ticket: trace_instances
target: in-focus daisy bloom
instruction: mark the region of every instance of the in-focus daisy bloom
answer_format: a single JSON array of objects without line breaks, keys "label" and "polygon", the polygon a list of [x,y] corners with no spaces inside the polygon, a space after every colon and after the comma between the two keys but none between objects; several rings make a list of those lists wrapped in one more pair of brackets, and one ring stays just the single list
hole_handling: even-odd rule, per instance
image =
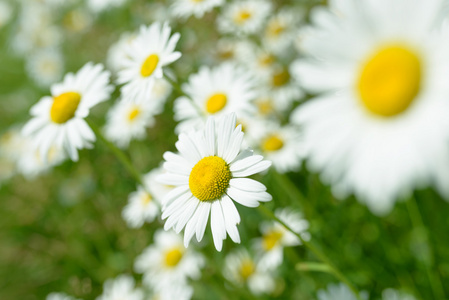
[{"label": "in-focus daisy bloom", "polygon": [[257,295],[259,294],[272,292],[275,288],[275,282],[271,272],[267,272],[261,269],[257,261],[255,261],[245,248],[240,248],[227,255],[225,261],[225,268],[223,272],[225,277],[232,282],[238,285],[247,285],[251,292]]},{"label": "in-focus daisy bloom", "polygon": [[251,0],[247,1],[235,1],[227,5],[222,13],[217,20],[218,24],[218,29],[223,33],[228,33],[240,35],[241,34],[253,34],[258,32],[262,27],[267,17],[271,11],[271,3],[264,0]]},{"label": "in-focus daisy bloom", "polygon": [[172,12],[174,16],[182,18],[187,18],[193,15],[197,18],[202,18],[204,14],[210,11],[215,7],[219,6],[223,4],[224,0],[175,0],[172,6]]},{"label": "in-focus daisy bloom", "polygon": [[230,114],[217,121],[214,117],[209,118],[204,129],[186,134],[182,132],[176,145],[179,153],[165,152],[164,157],[164,168],[167,172],[158,178],[161,183],[174,186],[173,190],[167,194],[163,200],[162,219],[166,219],[165,230],[172,228],[178,233],[185,227],[184,238],[184,243],[186,247],[195,233],[198,241],[202,240],[210,213],[212,234],[215,246],[218,251],[222,250],[223,241],[228,233],[234,242],[239,243],[240,238],[237,226],[240,222],[240,217],[233,201],[248,207],[258,207],[259,201],[263,202],[272,200],[271,195],[267,193],[264,185],[254,180],[245,177],[261,172],[270,167],[271,162],[263,160],[262,156],[253,154],[250,150],[241,151],[243,136],[240,125],[236,127],[236,114]]},{"label": "in-focus daisy bloom", "polygon": [[171,36],[171,27],[166,23],[156,22],[147,27],[142,26],[137,37],[133,40],[126,50],[127,55],[123,57],[123,62],[118,64],[124,67],[119,71],[117,83],[125,85],[121,88],[122,96],[127,99],[139,101],[141,99],[150,98],[155,79],[163,78],[163,67],[179,59],[182,53],[174,51],[177,43],[180,37],[180,33],[176,33]]},{"label": "in-focus daisy bloom", "polygon": [[338,197],[345,197],[352,192],[375,213],[381,214],[389,212],[397,198],[409,196],[414,187],[434,185],[445,195],[449,197],[449,156],[447,145],[449,141],[449,119],[446,112],[449,108],[449,86],[446,82],[449,75],[449,60],[445,59],[449,51],[448,28],[441,25],[440,16],[445,0],[375,1],[357,1],[358,10],[352,8],[356,3],[344,5],[339,1],[331,2],[329,8],[313,11],[312,18],[315,24],[304,33],[302,47],[309,57],[292,65],[292,71],[308,91],[320,95],[298,108],[291,120],[302,126],[309,160],[309,169],[322,173],[322,180],[333,185],[333,193]]},{"label": "in-focus daisy bloom", "polygon": [[128,203],[122,211],[122,215],[129,227],[138,228],[142,226],[146,222],[152,223],[160,211],[160,199],[158,194],[161,188],[159,186],[160,184],[156,182],[155,177],[161,173],[160,169],[155,169],[144,176],[143,181],[145,187],[139,186],[137,191],[130,194],[128,199]]},{"label": "in-focus daisy bloom", "polygon": [[107,280],[104,284],[102,295],[96,298],[96,300],[120,300],[124,299],[129,300],[144,300],[144,294],[142,290],[135,287],[135,281],[133,277],[129,275],[121,275],[116,278]]},{"label": "in-focus daisy bloom", "polygon": [[[260,266],[262,270],[272,270],[279,266],[283,261],[283,247],[289,247],[296,246],[301,244],[300,239],[294,234],[282,225],[276,222],[266,222],[261,224],[262,239],[256,239],[255,246],[260,256]],[[301,213],[288,208],[284,208],[275,210],[275,215],[282,221],[289,226],[292,230],[301,235],[302,238],[307,241],[310,240],[310,235],[307,231],[309,225],[308,221],[303,218]]]},{"label": "in-focus daisy bloom", "polygon": [[43,97],[37,104],[32,107],[30,111],[32,118],[24,127],[22,132],[27,136],[31,136],[43,159],[47,158],[49,152],[52,147],[58,147],[63,149],[73,161],[78,161],[78,149],[86,148],[90,147],[95,140],[95,136],[93,132],[87,124],[84,118],[88,116],[90,108],[101,102],[105,101],[110,97],[113,87],[109,85],[110,72],[104,70],[101,64],[96,65],[88,63],[75,74],[71,73],[66,75],[62,83],[52,85],[51,90],[52,96]]},{"label": "in-focus daisy bloom", "polygon": [[255,83],[250,74],[243,69],[232,63],[224,63],[213,69],[206,67],[202,67],[197,74],[191,75],[187,83],[183,85],[183,89],[191,98],[191,100],[185,96],[176,99],[174,106],[175,116],[175,120],[180,122],[176,128],[177,132],[188,131],[193,129],[197,130],[204,127],[205,116],[222,116],[234,112],[239,115],[249,112],[253,109],[251,102],[256,95],[254,87]]},{"label": "in-focus daisy bloom", "polygon": [[187,283],[187,279],[198,279],[201,275],[201,269],[205,263],[204,257],[192,249],[186,249],[183,245],[181,237],[172,231],[166,232],[162,230],[157,230],[154,236],[154,244],[146,248],[141,255],[137,256],[134,266],[135,271],[143,275],[143,281],[148,284],[157,292],[159,292],[178,287],[184,287]]},{"label": "in-focus daisy bloom", "polygon": [[154,111],[152,103],[149,101],[134,102],[128,101],[124,101],[123,99],[115,104],[108,113],[107,118],[107,122],[104,129],[106,137],[122,148],[126,148],[132,139],[136,139],[140,140],[145,138],[146,134],[146,129],[154,124],[155,121],[153,115],[161,111]]}]

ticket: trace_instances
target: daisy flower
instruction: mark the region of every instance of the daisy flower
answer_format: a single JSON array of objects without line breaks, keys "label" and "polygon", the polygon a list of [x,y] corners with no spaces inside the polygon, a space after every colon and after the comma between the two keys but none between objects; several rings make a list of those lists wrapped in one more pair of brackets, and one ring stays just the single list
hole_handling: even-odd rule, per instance
[{"label": "daisy flower", "polygon": [[240,222],[240,217],[233,201],[248,207],[257,207],[260,201],[269,201],[273,198],[267,193],[264,185],[254,180],[245,177],[264,171],[270,167],[271,162],[263,160],[262,156],[253,154],[250,150],[241,151],[243,136],[240,125],[236,127],[236,114],[229,114],[217,122],[214,117],[209,118],[204,129],[187,134],[181,133],[176,144],[179,154],[168,152],[164,153],[164,168],[167,172],[158,178],[161,183],[174,186],[173,190],[167,194],[162,203],[162,219],[166,219],[165,230],[172,228],[178,233],[185,227],[184,238],[184,243],[186,247],[195,233],[198,241],[203,237],[209,216],[211,213],[211,226],[214,243],[217,250],[221,251],[227,232],[234,242],[239,243],[240,238],[237,226]]},{"label": "daisy flower", "polygon": [[271,272],[267,272],[261,269],[259,264],[253,259],[245,248],[240,248],[226,256],[225,263],[224,276],[230,281],[240,285],[247,285],[251,292],[257,295],[274,291],[276,285]]},{"label": "daisy flower", "polygon": [[445,195],[449,197],[449,154],[447,148],[449,140],[449,119],[446,112],[449,108],[449,87],[446,83],[449,73],[449,62],[446,58],[449,51],[448,28],[441,28],[440,16],[445,0],[421,0],[399,1],[382,0],[374,2],[363,0],[352,5],[341,5],[342,2],[330,2],[329,7],[313,11],[312,16],[315,25],[307,29],[302,46],[308,57],[295,63],[292,70],[307,91],[320,95],[298,108],[291,120],[303,127],[304,143],[308,150],[309,168],[313,171],[322,172],[322,180],[332,185],[334,195],[341,198],[353,193],[375,213],[384,214],[390,211],[396,199],[408,196],[415,186],[421,187],[433,184]]},{"label": "daisy flower", "polygon": [[[317,299],[320,300],[356,300],[357,298],[353,293],[347,286],[342,283],[338,284],[330,284],[328,285],[326,290],[319,290],[317,293]],[[368,293],[364,291],[360,293],[360,295],[364,300],[368,300]]]},{"label": "daisy flower", "polygon": [[45,299],[48,300],[81,300],[71,296],[64,293],[54,292],[49,294],[48,294]]},{"label": "daisy flower", "polygon": [[29,76],[36,82],[39,86],[48,88],[52,84],[58,80],[60,80],[63,74],[64,68],[64,61],[62,53],[57,49],[44,49],[38,50],[32,53],[28,58],[26,64]]},{"label": "daisy flower", "polygon": [[416,298],[414,296],[401,291],[400,291],[390,288],[383,290],[382,295],[382,300],[416,300]]},{"label": "daisy flower", "polygon": [[179,235],[172,232],[166,232],[162,230],[157,230],[154,236],[154,243],[145,249],[142,254],[137,257],[134,266],[136,272],[142,274],[144,282],[153,288],[157,292],[163,291],[181,286],[185,286],[188,278],[193,279],[198,279],[201,275],[201,269],[205,263],[204,257],[192,249],[186,249],[183,245],[182,240]]},{"label": "daisy flower", "polygon": [[279,55],[283,54],[290,49],[291,49],[292,43],[297,33],[297,25],[299,20],[301,20],[303,14],[290,8],[285,8],[275,15],[270,18],[267,23],[263,37],[263,44],[269,49],[275,53]]},{"label": "daisy flower", "polygon": [[145,187],[139,186],[137,191],[130,194],[128,200],[128,204],[123,208],[122,215],[129,227],[136,228],[141,227],[145,221],[149,223],[153,222],[160,210],[160,199],[161,201],[160,192],[161,188],[159,183],[156,182],[156,176],[162,173],[160,169],[154,169],[144,176],[143,181]]},{"label": "daisy flower", "polygon": [[174,300],[172,299],[181,300],[188,300],[192,299],[193,293],[193,288],[190,286],[186,284],[179,284],[179,283],[174,286],[166,287],[159,291],[160,292],[153,293],[149,299],[150,300]]},{"label": "daisy flower", "polygon": [[51,90],[52,96],[43,97],[39,102],[32,107],[30,111],[32,118],[23,128],[23,133],[28,136],[32,137],[33,141],[38,149],[42,158],[45,159],[53,146],[62,148],[74,162],[78,160],[78,149],[89,148],[95,140],[95,136],[93,132],[83,119],[88,116],[90,108],[101,102],[106,101],[109,97],[113,89],[109,84],[110,73],[100,64],[95,65],[88,63],[83,67],[76,74],[70,73],[66,75],[62,83],[52,85]]},{"label": "daisy flower", "polygon": [[104,284],[102,295],[96,298],[96,300],[121,300],[125,299],[130,300],[144,300],[144,294],[142,290],[135,287],[135,281],[133,277],[129,275],[121,275],[116,278],[107,280]]},{"label": "daisy flower", "polygon": [[[283,260],[283,251],[284,247],[290,247],[302,244],[299,238],[282,225],[276,222],[266,222],[261,224],[260,228],[263,235],[263,238],[255,240],[255,247],[260,255],[260,267],[264,270],[272,270],[282,264]],[[299,212],[286,208],[275,210],[275,215],[282,221],[289,226],[292,230],[301,235],[302,238],[307,241],[310,240],[310,235],[307,231],[309,226],[309,222],[305,220]]]},{"label": "daisy flower", "polygon": [[174,108],[175,114],[175,120],[180,122],[176,129],[177,133],[194,129],[196,130],[203,127],[207,116],[222,116],[234,112],[239,115],[252,110],[251,100],[256,96],[254,86],[254,82],[250,74],[236,65],[231,63],[224,63],[213,69],[206,67],[202,67],[197,74],[191,75],[187,83],[183,85],[183,90],[192,98],[190,99],[184,96],[175,100]]},{"label": "daisy flower", "polygon": [[0,29],[6,25],[10,20],[12,16],[13,12],[13,10],[11,6],[8,2],[4,1],[0,1]]},{"label": "daisy flower", "polygon": [[154,125],[155,121],[153,116],[161,111],[154,111],[152,103],[149,101],[143,101],[135,103],[128,101],[124,101],[123,99],[117,102],[110,110],[107,116],[107,121],[104,130],[106,137],[109,139],[121,148],[126,148],[132,139],[136,139],[141,140],[145,138],[146,134],[146,129]]},{"label": "daisy flower", "polygon": [[117,82],[120,84],[124,84],[121,89],[122,95],[126,98],[132,100],[134,99],[139,100],[151,97],[151,92],[155,79],[159,79],[163,77],[163,67],[179,59],[182,53],[174,51],[177,43],[180,37],[180,33],[176,33],[171,36],[171,27],[166,23],[156,22],[147,27],[142,26],[138,35],[126,49],[126,55],[120,65],[125,66],[119,71]]},{"label": "daisy flower", "polygon": [[228,33],[240,35],[245,34],[254,34],[260,30],[271,11],[272,7],[270,2],[263,0],[251,0],[247,1],[235,1],[227,5],[222,13],[217,19],[219,32]]},{"label": "daisy flower", "polygon": [[110,46],[108,52],[107,51],[106,65],[109,69],[115,73],[119,71],[126,66],[122,64],[126,61],[127,54],[126,50],[137,36],[137,34],[133,32],[125,32],[120,35],[120,39]]},{"label": "daisy flower", "polygon": [[182,18],[187,18],[193,15],[197,18],[202,18],[204,14],[210,11],[215,7],[223,5],[224,0],[175,0],[172,5],[172,14],[177,17]]},{"label": "daisy flower", "polygon": [[292,125],[286,125],[281,127],[279,123],[274,121],[260,120],[254,122],[247,131],[252,146],[257,149],[269,160],[273,162],[273,165],[278,172],[283,173],[291,171],[296,171],[300,166],[305,153],[298,128]]}]

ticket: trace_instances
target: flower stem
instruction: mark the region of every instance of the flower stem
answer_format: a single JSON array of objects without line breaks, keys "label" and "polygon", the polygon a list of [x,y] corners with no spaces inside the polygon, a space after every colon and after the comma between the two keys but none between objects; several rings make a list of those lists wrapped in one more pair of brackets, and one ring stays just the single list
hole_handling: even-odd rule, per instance
[{"label": "flower stem", "polygon": [[140,172],[134,167],[129,159],[122,150],[121,150],[112,143],[105,138],[102,133],[98,126],[92,121],[86,119],[86,120],[98,138],[100,140],[109,148],[119,161],[133,178],[137,181],[137,183],[144,187],[141,177]]},{"label": "flower stem", "polygon": [[411,197],[407,202],[407,209],[415,232],[419,240],[418,242],[423,244],[427,250],[427,253],[423,253],[419,259],[423,265],[426,270],[426,272],[432,291],[434,295],[435,299],[446,299],[443,286],[439,276],[437,272],[432,272],[432,268],[434,265],[434,258],[431,246],[429,239],[429,232],[425,226],[418,206],[415,197]]},{"label": "flower stem", "polygon": [[320,250],[314,245],[312,243],[305,240],[303,238],[300,234],[296,232],[289,226],[284,222],[274,215],[275,214],[264,205],[259,205],[259,210],[264,214],[273,220],[279,223],[292,233],[299,238],[303,245],[304,245],[320,260],[327,265],[331,273],[350,288],[356,296],[358,300],[361,300],[360,296],[357,290],[350,282],[346,277],[338,268],[334,266],[330,259]]}]

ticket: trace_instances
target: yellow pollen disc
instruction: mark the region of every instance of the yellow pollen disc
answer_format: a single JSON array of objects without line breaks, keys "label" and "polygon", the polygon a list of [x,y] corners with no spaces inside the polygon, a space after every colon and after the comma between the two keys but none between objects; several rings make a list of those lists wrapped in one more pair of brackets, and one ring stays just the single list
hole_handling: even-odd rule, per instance
[{"label": "yellow pollen disc", "polygon": [[265,116],[266,115],[270,114],[273,110],[273,105],[271,100],[269,99],[265,99],[267,100],[262,100],[257,102],[257,106],[260,114]]},{"label": "yellow pollen disc", "polygon": [[154,54],[150,54],[152,55],[148,56],[142,65],[141,70],[141,74],[143,77],[147,77],[151,75],[153,73],[157,66],[159,61],[159,59],[158,55]]},{"label": "yellow pollen disc", "polygon": [[218,112],[223,109],[226,105],[227,101],[227,97],[225,94],[221,93],[217,93],[213,95],[206,101],[206,111],[211,114],[214,114]]},{"label": "yellow pollen disc", "polygon": [[272,80],[272,82],[273,86],[278,87],[282,86],[288,83],[290,79],[290,75],[287,69],[285,69],[273,75]]},{"label": "yellow pollen disc", "polygon": [[390,117],[404,112],[410,105],[419,93],[421,85],[422,68],[420,60],[417,54],[405,48],[398,46],[392,46],[381,50],[368,59],[363,68],[357,85],[358,91],[362,102],[369,111],[377,115],[384,117]]},{"label": "yellow pollen disc", "polygon": [[236,15],[234,19],[237,24],[241,25],[247,21],[252,15],[251,12],[250,12],[246,10],[242,10],[237,14]]},{"label": "yellow pollen disc", "polygon": [[276,135],[271,135],[269,136],[263,140],[262,145],[262,149],[267,152],[280,150],[284,145],[284,143],[282,139],[278,136]]},{"label": "yellow pollen disc", "polygon": [[284,32],[286,28],[283,25],[276,21],[269,23],[267,27],[267,35],[271,37],[275,37],[279,36],[282,32]]},{"label": "yellow pollen disc", "polygon": [[168,267],[175,267],[179,263],[183,256],[183,252],[182,249],[178,248],[174,248],[165,252],[165,265]]},{"label": "yellow pollen disc", "polygon": [[281,232],[277,231],[271,231],[269,232],[263,236],[262,245],[263,243],[263,248],[267,251],[268,251],[274,248],[278,242],[279,242],[283,235]]},{"label": "yellow pollen disc", "polygon": [[136,107],[137,108],[132,109],[129,113],[128,115],[128,119],[129,121],[133,121],[135,118],[139,116],[141,112],[140,109]]},{"label": "yellow pollen disc", "polygon": [[73,118],[81,100],[81,94],[74,92],[66,92],[54,98],[54,100],[51,108],[50,113],[51,120],[55,123],[62,124]]},{"label": "yellow pollen disc", "polygon": [[255,267],[254,263],[250,260],[246,260],[242,262],[240,268],[240,274],[242,278],[246,281],[255,271]]},{"label": "yellow pollen disc", "polygon": [[145,206],[149,204],[151,202],[152,198],[148,193],[146,193],[142,196],[141,200],[143,205]]},{"label": "yellow pollen disc", "polygon": [[261,56],[259,60],[260,65],[264,66],[268,66],[274,63],[275,59],[274,56],[267,54],[262,56]]},{"label": "yellow pollen disc", "polygon": [[209,156],[202,159],[193,167],[189,177],[189,186],[192,193],[195,197],[201,201],[211,201],[220,198],[225,192],[229,185],[231,174],[229,166],[221,157],[215,156]]}]

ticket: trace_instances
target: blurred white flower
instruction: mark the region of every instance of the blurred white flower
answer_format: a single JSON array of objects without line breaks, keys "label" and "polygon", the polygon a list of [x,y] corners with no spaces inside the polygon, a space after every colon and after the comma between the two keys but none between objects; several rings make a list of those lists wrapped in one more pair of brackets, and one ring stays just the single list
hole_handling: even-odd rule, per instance
[{"label": "blurred white flower", "polygon": [[149,26],[141,26],[138,36],[126,47],[126,56],[123,57],[123,61],[117,64],[124,67],[119,71],[117,82],[120,84],[124,84],[121,89],[123,98],[129,101],[142,101],[150,97],[155,80],[163,78],[163,67],[179,59],[181,55],[181,52],[174,51],[177,43],[180,37],[180,33],[176,33],[171,36],[171,28],[167,23],[156,22]]},{"label": "blurred white flower", "polygon": [[416,300],[416,298],[414,296],[401,291],[400,291],[390,288],[386,289],[382,292],[382,300]]},{"label": "blurred white flower", "polygon": [[200,68],[199,72],[190,76],[188,82],[183,85],[183,89],[190,98],[183,96],[175,100],[174,108],[175,116],[175,120],[180,122],[176,128],[177,133],[194,129],[197,130],[203,127],[207,116],[219,117],[233,112],[239,115],[252,110],[251,100],[255,99],[254,81],[248,72],[232,63],[224,63],[213,69],[206,67]]},{"label": "blurred white flower", "polygon": [[96,13],[100,13],[108,9],[120,7],[124,5],[128,0],[87,0],[87,6],[92,12]]},{"label": "blurred white flower", "polygon": [[219,6],[223,4],[224,0],[174,0],[174,1],[171,7],[171,11],[174,16],[181,18],[187,18],[193,15],[197,18],[202,18],[204,14],[210,11],[215,7]]},{"label": "blurred white flower", "polygon": [[95,65],[88,63],[75,74],[69,72],[64,78],[63,82],[52,85],[51,90],[52,96],[43,97],[39,102],[32,107],[30,111],[32,118],[23,128],[23,133],[28,136],[32,137],[34,143],[44,161],[53,147],[61,147],[73,161],[78,161],[78,149],[87,148],[91,147],[96,138],[93,132],[83,118],[87,117],[91,108],[101,102],[108,100],[113,87],[109,85],[109,81],[110,73],[100,64]]},{"label": "blurred white flower", "polygon": [[[326,290],[320,290],[317,292],[317,296],[318,300],[357,300],[356,296],[354,294],[347,286],[342,283],[338,283],[340,284],[330,284],[328,285]],[[369,296],[368,293],[363,291],[363,292],[359,293],[363,300],[368,300]]]},{"label": "blurred white flower", "polygon": [[390,211],[397,198],[407,197],[415,187],[435,185],[443,195],[449,197],[449,154],[447,145],[449,141],[449,119],[446,113],[449,109],[449,86],[446,82],[449,75],[449,62],[446,58],[449,51],[448,26],[441,28],[440,14],[445,1],[441,0],[377,1],[362,1],[356,0],[345,4],[341,1],[330,2],[329,7],[315,10],[311,14],[314,25],[305,30],[302,46],[308,57],[293,65],[291,69],[303,86],[311,93],[320,94],[316,98],[300,106],[290,119],[303,127],[305,145],[308,150],[308,165],[311,170],[321,172],[321,180],[332,185],[334,195],[341,198],[353,193],[376,214],[384,214]]},{"label": "blurred white flower", "polygon": [[121,70],[125,67],[124,63],[127,58],[127,47],[129,47],[134,39],[137,37],[137,33],[131,32],[126,32],[121,34],[119,40],[112,45],[110,47],[107,54],[106,64],[109,69],[115,73]]},{"label": "blurred white flower", "polygon": [[11,20],[13,12],[13,9],[9,3],[3,0],[4,1],[0,1],[0,29],[6,25]]},{"label": "blurred white flower", "polygon": [[46,48],[44,49],[39,49],[31,53],[27,58],[27,62],[26,66],[29,75],[39,86],[48,88],[52,84],[61,79],[62,75],[64,71],[64,59],[62,54],[60,50],[56,48]]},{"label": "blurred white flower", "polygon": [[144,298],[144,292],[140,289],[135,287],[135,282],[133,277],[129,275],[121,275],[114,279],[109,279],[104,283],[102,295],[96,298],[96,300],[143,300]]},{"label": "blurred white flower", "polygon": [[72,296],[68,295],[64,293],[57,292],[53,292],[53,293],[48,294],[46,298],[44,299],[49,300],[80,300],[82,299],[78,299]]}]

